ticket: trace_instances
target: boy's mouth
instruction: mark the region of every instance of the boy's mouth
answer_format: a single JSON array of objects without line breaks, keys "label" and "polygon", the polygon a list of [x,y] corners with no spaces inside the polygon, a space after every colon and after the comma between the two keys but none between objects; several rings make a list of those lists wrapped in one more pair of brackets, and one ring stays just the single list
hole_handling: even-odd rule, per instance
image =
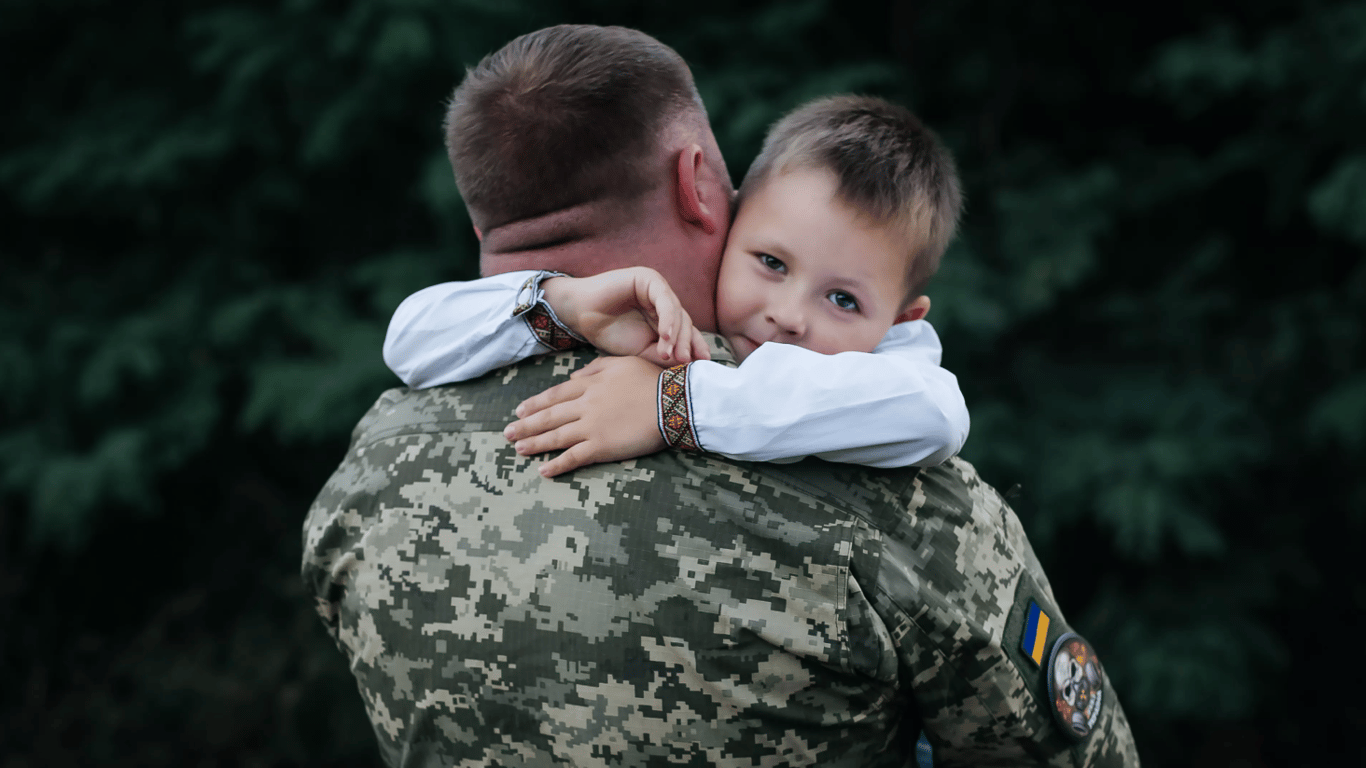
[{"label": "boy's mouth", "polygon": [[737,362],[741,362],[760,346],[747,336],[743,334],[735,334],[726,337],[735,355]]},{"label": "boy's mouth", "polygon": [[737,338],[742,341],[746,349],[743,354],[747,356],[755,351],[765,342],[763,341],[758,341],[746,335],[742,334],[737,337]]}]

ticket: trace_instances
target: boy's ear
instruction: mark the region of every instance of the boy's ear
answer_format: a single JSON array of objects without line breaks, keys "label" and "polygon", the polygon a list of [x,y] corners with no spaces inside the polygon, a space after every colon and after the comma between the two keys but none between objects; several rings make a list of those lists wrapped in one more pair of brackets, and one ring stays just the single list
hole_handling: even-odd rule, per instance
[{"label": "boy's ear", "polygon": [[911,302],[894,320],[894,324],[923,319],[930,309],[931,301],[928,296],[922,295]]},{"label": "boy's ear", "polygon": [[476,226],[472,226],[477,239],[481,242],[483,237],[480,229]]},{"label": "boy's ear", "polygon": [[679,153],[677,179],[677,195],[680,215],[687,221],[700,227],[706,235],[715,234],[719,228],[715,210],[709,206],[704,194],[698,184],[698,172],[705,160],[702,148],[696,144],[691,144]]}]

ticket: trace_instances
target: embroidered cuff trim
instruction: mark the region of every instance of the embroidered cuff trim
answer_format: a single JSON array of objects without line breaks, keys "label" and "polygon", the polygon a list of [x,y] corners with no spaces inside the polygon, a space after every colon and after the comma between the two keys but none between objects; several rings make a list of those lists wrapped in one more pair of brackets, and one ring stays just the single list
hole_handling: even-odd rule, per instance
[{"label": "embroidered cuff trim", "polygon": [[516,296],[517,303],[513,311],[513,317],[522,317],[539,343],[557,352],[587,344],[586,340],[575,333],[560,321],[544,298],[544,290],[539,286],[542,281],[550,277],[567,276],[563,272],[539,271],[528,279],[520,288]]},{"label": "embroidered cuff trim", "polygon": [[668,445],[681,450],[701,451],[691,419],[692,412],[687,382],[687,372],[690,364],[683,364],[662,371],[659,379],[658,402],[659,426],[663,438]]}]

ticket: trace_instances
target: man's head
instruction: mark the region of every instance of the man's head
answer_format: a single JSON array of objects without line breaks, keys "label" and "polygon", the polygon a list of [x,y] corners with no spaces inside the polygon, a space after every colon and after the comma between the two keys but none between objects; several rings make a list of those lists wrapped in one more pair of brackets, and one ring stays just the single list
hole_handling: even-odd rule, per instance
[{"label": "man's head", "polygon": [[743,182],[718,284],[718,322],[742,357],[765,340],[792,343],[822,352],[871,351],[893,323],[922,318],[930,306],[924,291],[954,233],[963,202],[951,155],[910,111],[877,98],[842,96],[818,100],[798,109],[775,124]]},{"label": "man's head", "polygon": [[632,264],[652,266],[667,277],[700,327],[711,327],[714,281],[730,212],[731,183],[688,68],[676,52],[642,32],[618,27],[562,25],[523,35],[481,61],[455,90],[446,119],[447,147],[457,183],[481,240],[481,269],[486,274],[529,268],[555,268],[581,276]]}]

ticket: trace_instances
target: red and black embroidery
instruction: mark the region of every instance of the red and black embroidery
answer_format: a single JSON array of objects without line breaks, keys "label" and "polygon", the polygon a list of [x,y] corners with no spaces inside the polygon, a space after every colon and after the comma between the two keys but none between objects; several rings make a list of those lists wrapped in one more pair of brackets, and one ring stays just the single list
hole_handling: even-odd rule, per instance
[{"label": "red and black embroidery", "polygon": [[549,310],[544,302],[538,302],[523,314],[524,319],[539,342],[552,350],[559,351],[575,348],[583,344],[583,340],[574,335],[557,320]]},{"label": "red and black embroidery", "polygon": [[551,277],[564,277],[564,273],[549,271],[539,271],[526,280],[518,291],[513,317],[522,317],[539,343],[554,351],[561,351],[587,344],[586,340],[579,336],[558,320],[553,310],[544,300],[544,291],[539,287],[542,281]]},{"label": "red and black embroidery", "polygon": [[689,365],[685,364],[667,369],[661,373],[659,384],[659,398],[658,409],[661,434],[668,445],[679,449],[697,451],[701,450],[691,420],[691,411],[687,388],[687,373]]}]

